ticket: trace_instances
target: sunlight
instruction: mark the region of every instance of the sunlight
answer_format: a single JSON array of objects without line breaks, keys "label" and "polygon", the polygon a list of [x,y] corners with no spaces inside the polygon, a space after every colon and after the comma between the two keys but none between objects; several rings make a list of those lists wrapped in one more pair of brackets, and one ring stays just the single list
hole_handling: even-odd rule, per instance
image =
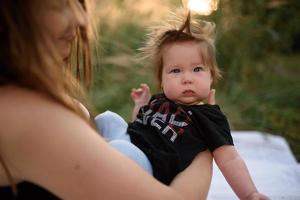
[{"label": "sunlight", "polygon": [[197,14],[204,15],[210,15],[213,11],[217,10],[219,0],[188,0],[188,4],[187,5],[190,10],[197,13]]}]

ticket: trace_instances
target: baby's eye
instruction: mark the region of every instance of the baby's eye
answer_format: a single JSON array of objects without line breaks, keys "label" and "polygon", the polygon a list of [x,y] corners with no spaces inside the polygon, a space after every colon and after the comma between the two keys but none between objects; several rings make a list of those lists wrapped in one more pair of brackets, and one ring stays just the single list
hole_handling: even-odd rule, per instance
[{"label": "baby's eye", "polygon": [[194,68],[194,72],[204,71],[205,70],[203,66],[198,66]]},{"label": "baby's eye", "polygon": [[180,71],[180,69],[176,68],[171,70],[170,69],[170,73],[179,73]]}]

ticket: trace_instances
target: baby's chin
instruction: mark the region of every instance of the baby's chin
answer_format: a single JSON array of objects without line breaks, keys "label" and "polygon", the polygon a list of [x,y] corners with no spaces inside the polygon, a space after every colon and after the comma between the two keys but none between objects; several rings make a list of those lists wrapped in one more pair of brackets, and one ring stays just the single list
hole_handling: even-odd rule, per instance
[{"label": "baby's chin", "polygon": [[196,100],[189,100],[191,101],[186,100],[182,100],[174,101],[177,103],[183,105],[199,105],[203,104],[203,100],[199,99],[194,99]]}]

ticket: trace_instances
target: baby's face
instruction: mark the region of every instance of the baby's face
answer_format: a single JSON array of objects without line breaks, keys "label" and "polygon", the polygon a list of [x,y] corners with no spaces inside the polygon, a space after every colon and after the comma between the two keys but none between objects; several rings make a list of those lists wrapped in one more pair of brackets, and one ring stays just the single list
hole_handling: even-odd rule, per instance
[{"label": "baby's face", "polygon": [[162,85],[163,90],[166,96],[170,99],[178,103],[190,105],[197,104],[207,98],[210,92],[210,89],[212,82],[211,72],[208,66],[204,66],[203,61],[201,57],[201,50],[196,42],[191,41],[187,42],[183,42],[175,43],[169,45],[164,48],[163,55]]}]

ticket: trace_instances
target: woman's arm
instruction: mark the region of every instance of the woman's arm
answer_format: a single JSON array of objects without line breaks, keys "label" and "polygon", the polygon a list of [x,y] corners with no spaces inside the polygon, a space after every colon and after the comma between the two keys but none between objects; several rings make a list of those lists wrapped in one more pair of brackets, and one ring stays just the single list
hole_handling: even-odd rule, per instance
[{"label": "woman's arm", "polygon": [[218,148],[213,152],[213,156],[216,162],[216,163],[233,190],[239,198],[244,200],[248,199],[257,200],[264,200],[269,199],[263,195],[259,194],[252,180],[249,172],[243,159],[239,155],[234,146],[229,145],[225,145]]},{"label": "woman's arm", "polygon": [[47,189],[63,199],[126,199],[130,200],[135,199],[151,200],[156,199],[182,199],[182,197],[174,190],[160,183],[141,169],[140,167],[130,160],[113,149],[89,126],[76,115],[63,107],[39,95],[26,91],[17,89],[13,92],[9,92],[1,91],[0,106],[1,111],[0,120],[1,133],[0,138],[0,148],[1,154],[5,159],[10,170],[14,178],[30,181],[39,185]]}]

